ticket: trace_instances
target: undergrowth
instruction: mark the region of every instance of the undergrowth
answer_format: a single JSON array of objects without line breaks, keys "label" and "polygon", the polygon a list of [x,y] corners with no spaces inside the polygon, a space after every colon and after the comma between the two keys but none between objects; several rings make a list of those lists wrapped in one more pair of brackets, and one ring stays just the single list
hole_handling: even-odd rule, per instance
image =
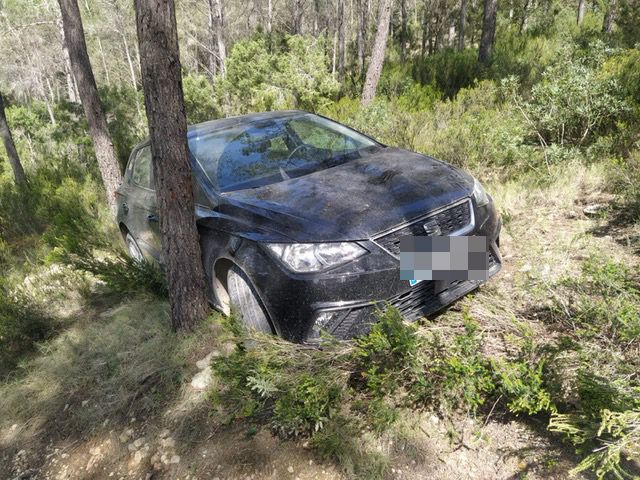
[{"label": "undergrowth", "polygon": [[481,353],[482,336],[476,323],[467,316],[461,332],[448,338],[405,322],[397,310],[390,307],[377,313],[379,319],[369,334],[351,342],[326,341],[319,348],[292,344],[273,337],[244,331],[237,321],[227,322],[226,331],[235,348],[229,356],[213,359],[213,371],[220,381],[210,395],[214,407],[230,421],[241,420],[253,425],[269,427],[274,434],[284,439],[309,437],[311,446],[320,454],[337,462],[345,472],[359,477],[379,478],[385,474],[386,462],[357,432],[370,432],[374,439],[388,431],[398,419],[402,409],[439,410],[445,415],[458,411],[476,412],[486,401],[501,395],[509,399],[510,408],[514,413],[548,411],[553,409],[540,376],[541,365],[517,358],[495,363]]}]

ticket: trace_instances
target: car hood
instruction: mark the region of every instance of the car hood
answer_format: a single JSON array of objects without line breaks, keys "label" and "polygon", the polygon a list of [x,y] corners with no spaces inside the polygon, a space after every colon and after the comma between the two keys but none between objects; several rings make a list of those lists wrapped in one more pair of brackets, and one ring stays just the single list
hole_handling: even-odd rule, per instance
[{"label": "car hood", "polygon": [[311,242],[367,239],[380,232],[430,211],[470,195],[473,188],[473,180],[470,175],[436,159],[399,149],[387,147],[372,155],[337,166],[300,177],[257,188],[224,193],[224,205],[219,205],[220,213],[249,220],[247,213],[252,217],[250,223],[264,231],[271,231],[297,242]]}]

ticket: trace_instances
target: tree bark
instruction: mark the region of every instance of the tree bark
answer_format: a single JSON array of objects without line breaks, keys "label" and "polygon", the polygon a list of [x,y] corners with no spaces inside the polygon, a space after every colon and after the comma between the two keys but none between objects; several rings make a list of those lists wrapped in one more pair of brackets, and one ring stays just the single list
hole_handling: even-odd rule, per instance
[{"label": "tree bark", "polygon": [[293,34],[298,35],[302,34],[302,17],[303,13],[302,4],[302,0],[294,0],[293,19]]},{"label": "tree bark", "polygon": [[374,98],[384,62],[385,51],[389,29],[391,13],[391,0],[381,0],[380,13],[370,63],[368,68],[362,93],[361,102],[363,106],[367,106]]},{"label": "tree bark", "polygon": [[497,12],[498,6],[498,0],[484,0],[483,23],[479,51],[479,55],[478,59],[481,64],[486,65],[490,64],[495,37]]},{"label": "tree bark", "polygon": [[407,28],[407,11],[406,0],[400,0],[401,25],[400,30],[400,59],[403,64],[406,59]]},{"label": "tree bark", "polygon": [[68,97],[70,102],[75,103],[79,103],[79,96],[76,83],[73,77],[71,62],[61,18],[57,21],[62,41],[64,65]]},{"label": "tree bark", "polygon": [[617,3],[617,0],[609,0],[607,3],[606,8],[602,31],[606,34],[612,34],[615,19]]},{"label": "tree bark", "polygon": [[137,30],[141,62],[142,80],[151,141],[153,167],[160,222],[163,256],[166,267],[171,308],[172,327],[176,330],[190,330],[208,313],[199,239],[195,219],[191,168],[187,143],[187,128],[184,104],[174,0],[135,0]]},{"label": "tree bark", "polygon": [[363,5],[363,0],[357,0],[356,8],[357,8],[358,19],[357,46],[358,63],[357,67],[361,77],[364,72],[365,64],[365,49],[366,27],[366,5]]},{"label": "tree bark", "polygon": [[521,33],[526,29],[528,20],[528,11],[530,3],[530,0],[525,0],[525,2],[523,6],[522,16],[521,21],[519,27],[519,34],[523,34]]},{"label": "tree bark", "polygon": [[218,57],[217,59],[219,72],[224,76],[226,72],[226,47],[224,37],[224,21],[223,0],[209,0],[209,5],[210,9],[213,34],[215,35],[215,44]]},{"label": "tree bark", "polygon": [[338,62],[337,60],[338,68],[338,77],[341,82],[343,80],[345,71],[345,59],[346,49],[344,8],[344,0],[338,0],[337,5],[337,18],[338,50]]},{"label": "tree bark", "polygon": [[102,180],[107,194],[107,199],[113,211],[115,211],[115,193],[121,182],[122,177],[104,112],[100,101],[94,76],[87,51],[82,21],[79,8],[76,0],[58,0],[61,9],[65,39],[69,52],[74,77],[76,81],[80,98],[86,115]]},{"label": "tree bark", "polygon": [[577,25],[581,25],[583,21],[585,13],[586,8],[586,4],[585,0],[579,0],[578,2],[577,21]]},{"label": "tree bark", "polygon": [[9,127],[6,119],[4,101],[1,91],[0,94],[0,137],[2,138],[14,176],[14,180],[16,184],[21,186],[26,184],[26,177]]},{"label": "tree bark", "polygon": [[466,25],[467,5],[467,0],[460,0],[460,5],[458,27],[459,31],[458,32],[458,50],[463,51],[465,47],[465,29]]}]

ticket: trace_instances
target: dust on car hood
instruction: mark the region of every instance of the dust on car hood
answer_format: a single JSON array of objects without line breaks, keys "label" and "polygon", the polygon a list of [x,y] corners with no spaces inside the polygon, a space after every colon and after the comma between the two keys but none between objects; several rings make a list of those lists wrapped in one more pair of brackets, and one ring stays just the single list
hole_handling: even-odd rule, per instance
[{"label": "dust on car hood", "polygon": [[232,214],[235,209],[248,210],[258,217],[252,220],[263,227],[300,242],[356,240],[369,238],[379,232],[471,194],[473,187],[473,180],[471,176],[447,164],[429,157],[395,148],[384,148],[375,154],[334,167],[258,188],[230,192],[224,195],[226,205],[221,205],[220,210]]}]

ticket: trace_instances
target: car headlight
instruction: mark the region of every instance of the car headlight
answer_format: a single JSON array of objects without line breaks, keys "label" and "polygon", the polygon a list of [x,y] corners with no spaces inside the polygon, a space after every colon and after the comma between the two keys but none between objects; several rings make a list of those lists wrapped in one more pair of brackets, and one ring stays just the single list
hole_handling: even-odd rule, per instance
[{"label": "car headlight", "polygon": [[266,249],[292,271],[302,273],[318,272],[326,269],[346,263],[355,259],[366,253],[367,250],[355,243],[349,242],[338,242],[334,243],[301,243],[297,244],[265,243],[264,245]]},{"label": "car headlight", "polygon": [[477,179],[474,178],[473,196],[475,200],[478,207],[486,206],[490,201],[489,197],[484,188]]}]

